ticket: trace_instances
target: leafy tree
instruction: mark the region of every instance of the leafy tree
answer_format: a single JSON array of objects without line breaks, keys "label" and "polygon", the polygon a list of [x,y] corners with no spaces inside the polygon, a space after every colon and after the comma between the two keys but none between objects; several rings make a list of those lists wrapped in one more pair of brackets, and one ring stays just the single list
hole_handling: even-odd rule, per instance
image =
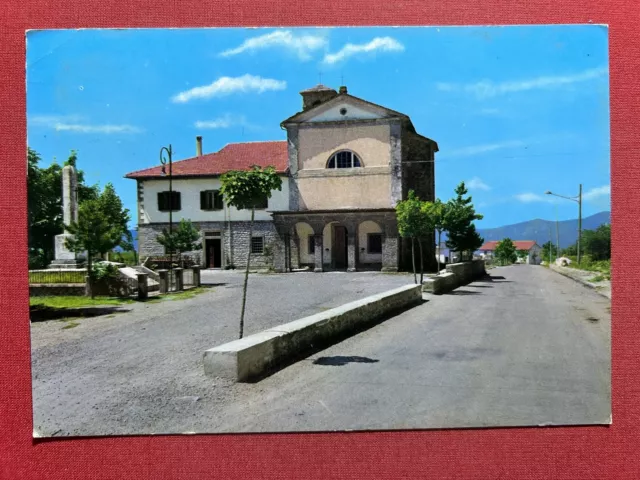
[{"label": "leafy tree", "polygon": [[170,232],[165,229],[157,238],[158,243],[164,246],[166,251],[172,253],[178,253],[180,256],[182,266],[183,264],[182,253],[200,249],[202,245],[198,242],[200,239],[200,231],[194,226],[190,220],[182,219],[179,223],[176,229]]},{"label": "leafy tree", "polygon": [[120,246],[124,252],[132,252],[134,259],[134,264],[137,265],[138,261],[137,252],[135,248],[134,243],[133,235],[129,229],[123,237],[123,240],[121,241]]},{"label": "leafy tree", "polygon": [[517,257],[522,260],[526,260],[529,254],[530,253],[526,250],[517,250]]},{"label": "leafy tree", "polygon": [[495,255],[497,260],[503,265],[513,263],[517,260],[517,255],[516,248],[514,244],[511,239],[505,238],[498,243],[495,250]]},{"label": "leafy tree", "polygon": [[251,243],[255,213],[255,207],[261,203],[265,198],[270,198],[274,190],[282,190],[282,180],[277,174],[275,168],[271,166],[264,168],[254,165],[247,171],[229,171],[221,176],[221,192],[228,204],[239,209],[251,209],[251,217],[249,235],[249,241],[243,291],[240,325],[239,338],[243,338],[245,306],[251,255]]},{"label": "leafy tree", "polygon": [[[64,229],[62,211],[62,166],[55,162],[45,169],[38,166],[42,160],[39,154],[34,150],[28,147],[28,167],[27,180],[29,264],[30,268],[43,268],[53,260],[55,251],[54,244],[55,236],[62,233]],[[78,203],[97,197],[98,193],[98,185],[90,186],[84,185],[84,173],[78,169],[77,173],[78,187]],[[70,157],[65,163],[75,166],[77,159],[76,151],[72,151]]]},{"label": "leafy tree", "polygon": [[566,248],[562,250],[562,254],[566,256],[576,256],[577,254],[577,245],[575,244],[571,244],[573,245],[570,245]]},{"label": "leafy tree", "polygon": [[414,282],[417,283],[417,277],[415,261],[415,244],[417,239],[420,250],[420,260],[421,268],[420,283],[422,283],[424,266],[423,268],[422,239],[430,234],[433,228],[428,212],[431,207],[426,202],[422,202],[416,195],[414,191],[410,189],[407,199],[398,203],[396,207],[396,214],[399,233],[402,238],[411,238],[411,247]]},{"label": "leafy tree", "polygon": [[127,225],[130,219],[128,209],[123,208],[121,200],[116,194],[112,184],[108,183],[103,191],[97,198],[84,201],[79,207],[77,222],[73,222],[66,228],[75,237],[66,239],[65,244],[68,249],[76,253],[87,252],[87,268],[89,280],[89,289],[92,299],[94,296],[92,285],[96,275],[93,268],[92,261],[94,256],[105,254],[121,244],[128,230]]},{"label": "leafy tree", "polygon": [[472,252],[476,250],[483,244],[484,240],[477,232],[474,222],[476,220],[481,220],[483,216],[475,212],[471,197],[465,197],[468,192],[463,181],[455,189],[456,197],[450,200],[447,204],[445,223],[448,234],[447,247],[454,251],[460,252],[461,256],[466,252]]},{"label": "leafy tree", "polygon": [[586,230],[582,232],[582,239],[584,252],[590,256],[592,260],[598,261],[603,260],[607,260],[611,258],[611,229],[610,224],[604,224],[593,230]]},{"label": "leafy tree", "polygon": [[[423,207],[429,226],[438,233],[438,238],[437,242],[438,248],[441,244],[441,233],[447,228],[447,219],[449,204],[443,203],[440,199],[436,199],[435,202],[425,202]],[[440,255],[438,254],[437,262],[438,264],[438,274],[440,271]]]}]

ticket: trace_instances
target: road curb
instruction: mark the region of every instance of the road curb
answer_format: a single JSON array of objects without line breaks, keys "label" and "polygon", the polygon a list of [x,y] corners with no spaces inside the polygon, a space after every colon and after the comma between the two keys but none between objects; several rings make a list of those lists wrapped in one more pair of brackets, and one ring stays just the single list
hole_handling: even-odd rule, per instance
[{"label": "road curb", "polygon": [[364,327],[394,312],[417,305],[423,301],[422,286],[411,284],[368,297],[310,316],[293,321],[205,351],[203,357],[205,375],[241,382],[263,377],[278,366],[295,359],[313,347],[327,346]]},{"label": "road curb", "polygon": [[550,265],[549,268],[559,274],[571,279],[576,282],[581,284],[595,291],[595,292],[608,299],[611,300],[611,298],[603,293],[594,285],[580,278],[576,277],[565,271],[559,270],[552,265]]}]

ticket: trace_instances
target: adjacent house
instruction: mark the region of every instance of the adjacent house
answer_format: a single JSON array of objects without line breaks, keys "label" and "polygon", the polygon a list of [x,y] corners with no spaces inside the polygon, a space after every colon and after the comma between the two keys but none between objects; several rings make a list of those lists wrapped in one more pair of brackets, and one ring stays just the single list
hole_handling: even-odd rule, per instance
[{"label": "adjacent house", "polygon": [[[518,252],[518,263],[522,263],[536,265],[540,264],[541,260],[541,248],[534,240],[519,240],[513,242]],[[489,259],[494,257],[494,253],[499,241],[489,241],[482,245],[478,250],[480,252],[481,258]],[[525,256],[521,256],[519,252],[526,252]]]},{"label": "adjacent house", "polygon": [[[270,267],[280,272],[307,266],[315,271],[372,269],[394,271],[410,266],[410,243],[399,238],[394,207],[413,189],[421,199],[433,201],[435,192],[434,161],[438,147],[436,142],[417,133],[409,116],[348,94],[346,86],[335,90],[321,84],[301,92],[302,110],[280,123],[287,136],[287,141],[231,143],[215,153],[202,154],[202,137],[196,137],[196,157],[173,162],[171,194],[168,180],[160,165],[126,174],[137,182],[139,252],[141,257],[164,254],[164,249],[155,238],[168,226],[170,209],[174,222],[188,218],[200,229],[202,238],[201,263],[208,268],[240,267],[246,264],[248,249],[252,251],[252,265]],[[273,165],[283,180],[283,188],[262,204],[257,212],[252,237],[248,236],[250,212],[229,208],[220,194],[220,177],[225,171],[247,169],[254,165]],[[435,269],[435,236],[423,242],[425,269]]]}]

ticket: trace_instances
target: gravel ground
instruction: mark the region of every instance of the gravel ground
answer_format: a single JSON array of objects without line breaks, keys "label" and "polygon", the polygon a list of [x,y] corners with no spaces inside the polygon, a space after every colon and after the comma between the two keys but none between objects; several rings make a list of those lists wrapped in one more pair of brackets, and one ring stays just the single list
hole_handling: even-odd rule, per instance
[{"label": "gravel ground", "polygon": [[[243,276],[241,272],[203,271],[202,282],[212,287],[194,298],[156,303],[137,303],[115,308],[109,315],[75,320],[77,327],[62,329],[69,323],[54,321],[33,323],[31,328],[34,419],[35,434],[39,436],[58,436],[163,433],[174,417],[195,416],[197,404],[203,399],[216,403],[227,400],[234,393],[219,381],[217,385],[204,375],[201,361],[204,350],[237,338]],[[412,282],[412,276],[401,274],[327,272],[322,274],[301,272],[293,274],[254,274],[250,275],[245,322],[245,336],[250,334]]]},{"label": "gravel ground", "polygon": [[599,282],[593,282],[592,279],[599,274],[596,272],[588,271],[567,267],[563,267],[552,264],[551,269],[576,281],[594,289],[599,293],[607,298],[611,299],[611,280],[603,280]]}]

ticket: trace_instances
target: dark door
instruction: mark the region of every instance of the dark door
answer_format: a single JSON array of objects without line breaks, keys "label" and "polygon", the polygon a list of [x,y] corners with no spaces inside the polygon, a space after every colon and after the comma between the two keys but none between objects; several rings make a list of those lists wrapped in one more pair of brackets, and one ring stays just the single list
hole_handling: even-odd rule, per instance
[{"label": "dark door", "polygon": [[347,269],[347,234],[345,226],[334,226],[333,231],[334,232],[332,246],[332,255],[334,262],[334,268],[339,269]]},{"label": "dark door", "polygon": [[222,261],[221,250],[221,239],[206,239],[206,268],[221,268]]}]

